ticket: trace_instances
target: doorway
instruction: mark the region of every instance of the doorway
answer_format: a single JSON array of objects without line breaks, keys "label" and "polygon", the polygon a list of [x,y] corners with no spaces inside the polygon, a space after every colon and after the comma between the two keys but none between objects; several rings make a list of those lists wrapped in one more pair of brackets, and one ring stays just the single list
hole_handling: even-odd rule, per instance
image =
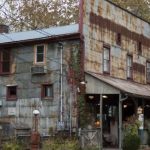
[{"label": "doorway", "polygon": [[102,122],[103,120],[102,125],[103,123],[102,127],[103,147],[106,148],[110,148],[108,147],[114,148],[118,148],[119,146],[119,127],[118,129],[119,123],[119,95],[111,94],[104,95],[103,93],[102,98],[103,100],[102,115],[103,113]]}]

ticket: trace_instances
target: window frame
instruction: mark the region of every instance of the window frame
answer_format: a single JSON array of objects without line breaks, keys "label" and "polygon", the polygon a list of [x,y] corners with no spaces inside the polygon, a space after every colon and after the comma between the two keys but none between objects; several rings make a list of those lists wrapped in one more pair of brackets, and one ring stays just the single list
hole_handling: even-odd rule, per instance
[{"label": "window frame", "polygon": [[[47,45],[45,44],[38,44],[34,46],[34,64],[37,65],[44,65],[46,62],[46,57]],[[43,61],[39,62],[37,62],[37,47],[39,46],[43,46],[44,47],[43,54]]]},{"label": "window frame", "polygon": [[[11,73],[11,62],[10,64],[11,60],[11,54],[10,50],[4,49],[5,50],[0,50],[0,75],[6,75]],[[5,66],[4,62],[5,63],[9,63],[9,71],[8,72],[4,72],[3,69],[3,64]],[[6,61],[7,60],[3,60],[3,55],[5,51],[7,53],[8,51],[9,55],[9,59]]]},{"label": "window frame", "polygon": [[[127,63],[126,61],[127,65],[126,63],[127,70],[126,75],[127,75],[127,79],[131,79],[132,81],[133,77],[133,56],[128,54],[127,55],[127,61],[126,59]],[[131,58],[131,66],[129,66],[128,65],[128,58]],[[131,77],[128,76],[128,68],[130,67],[130,71]]]},{"label": "window frame", "polygon": [[[18,89],[17,85],[14,85],[10,86],[6,86],[7,90],[6,88],[7,92],[6,95],[7,101],[16,101],[17,99],[17,89]],[[12,88],[15,87],[16,93],[16,95],[10,95],[10,91],[11,89],[9,88]]]},{"label": "window frame", "polygon": [[[150,78],[149,76],[149,81],[147,76],[148,74],[148,70],[147,72],[148,68],[148,62],[150,66],[150,62],[150,61],[146,61],[146,82],[149,83],[150,83]],[[150,73],[150,67],[149,68],[149,75]]]},{"label": "window frame", "polygon": [[[103,45],[103,73],[106,74],[110,74],[110,68],[111,64],[110,57],[110,46],[108,45]],[[104,53],[105,49],[109,50],[109,55],[108,60],[104,58]],[[105,60],[107,60],[109,62],[107,63],[109,67],[107,72],[106,70],[105,72],[104,68]]]},{"label": "window frame", "polygon": [[[54,88],[52,83],[44,83],[46,84],[42,84],[41,87],[41,98],[44,99],[53,99],[54,95]],[[45,89],[47,86],[51,86],[52,94],[51,96],[46,96],[45,93]]]}]

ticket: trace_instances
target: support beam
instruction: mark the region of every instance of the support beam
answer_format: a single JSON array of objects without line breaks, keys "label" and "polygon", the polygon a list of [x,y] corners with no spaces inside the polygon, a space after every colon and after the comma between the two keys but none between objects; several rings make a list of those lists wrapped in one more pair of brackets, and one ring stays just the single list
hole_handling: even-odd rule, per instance
[{"label": "support beam", "polygon": [[122,139],[123,141],[122,134],[122,105],[121,94],[119,94],[119,150],[122,150]]},{"label": "support beam", "polygon": [[103,119],[102,121],[103,117],[102,119],[103,109],[102,111],[103,105],[102,107],[103,103],[102,98],[103,100],[102,95],[101,93],[100,95],[100,146],[102,150],[103,146],[103,131],[102,133],[103,123],[102,125]]}]

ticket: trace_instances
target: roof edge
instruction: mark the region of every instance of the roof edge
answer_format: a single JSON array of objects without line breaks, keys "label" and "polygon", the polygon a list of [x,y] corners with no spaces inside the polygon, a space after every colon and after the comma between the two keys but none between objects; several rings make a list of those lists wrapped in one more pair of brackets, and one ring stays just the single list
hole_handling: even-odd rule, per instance
[{"label": "roof edge", "polygon": [[127,12],[133,16],[140,19],[141,20],[149,24],[150,26],[150,22],[143,18],[139,16],[124,8],[120,6],[109,0],[104,0],[111,4]]}]

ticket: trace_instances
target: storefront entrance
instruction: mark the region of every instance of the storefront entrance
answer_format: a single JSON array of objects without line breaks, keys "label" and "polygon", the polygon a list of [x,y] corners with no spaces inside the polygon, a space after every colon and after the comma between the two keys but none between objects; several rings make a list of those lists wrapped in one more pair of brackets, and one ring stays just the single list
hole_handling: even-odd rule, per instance
[{"label": "storefront entrance", "polygon": [[108,148],[113,147],[118,148],[118,146],[119,140],[118,142],[119,136],[119,127],[118,129],[119,123],[118,108],[119,100],[119,96],[117,95],[104,95],[102,96],[103,98],[103,105],[102,109],[103,109],[102,115],[103,115],[102,119],[103,123],[102,128],[103,142],[103,146],[104,148],[106,147],[110,147]]},{"label": "storefront entrance", "polygon": [[[97,94],[87,94],[86,96],[86,100],[88,108],[91,114],[90,117],[91,115],[90,127],[91,125],[92,129],[101,129],[101,138],[98,140],[101,140],[102,147],[105,148],[118,148],[119,146],[119,127],[118,129],[119,123],[119,101],[119,95],[117,94],[105,94],[101,95]],[[102,98],[100,101],[100,97]],[[102,108],[101,106],[102,104]]]}]

